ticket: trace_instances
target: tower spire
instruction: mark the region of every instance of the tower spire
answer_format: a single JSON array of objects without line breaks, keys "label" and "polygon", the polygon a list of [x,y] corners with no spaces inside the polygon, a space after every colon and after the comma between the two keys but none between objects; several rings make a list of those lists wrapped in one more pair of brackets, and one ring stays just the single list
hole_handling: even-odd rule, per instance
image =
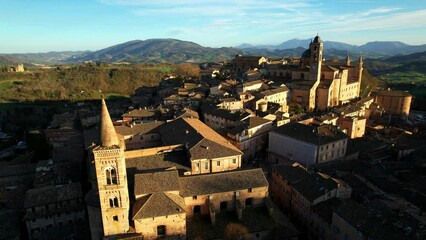
[{"label": "tower spire", "polygon": [[350,66],[350,60],[349,51],[347,51],[346,62],[346,66]]},{"label": "tower spire", "polygon": [[119,146],[119,141],[112,122],[108,109],[105,102],[104,98],[102,97],[101,121],[100,145],[103,147],[106,147]]}]

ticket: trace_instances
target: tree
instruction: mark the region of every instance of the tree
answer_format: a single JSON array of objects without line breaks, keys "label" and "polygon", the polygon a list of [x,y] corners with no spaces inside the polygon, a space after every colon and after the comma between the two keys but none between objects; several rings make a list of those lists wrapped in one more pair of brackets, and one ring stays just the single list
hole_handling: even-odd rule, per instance
[{"label": "tree", "polygon": [[180,64],[176,66],[176,68],[175,73],[180,76],[184,78],[193,77],[199,77],[200,71],[200,69],[198,65],[186,64]]},{"label": "tree", "polygon": [[227,240],[246,240],[250,239],[249,234],[247,227],[239,223],[230,223],[225,227],[224,234],[224,239]]}]

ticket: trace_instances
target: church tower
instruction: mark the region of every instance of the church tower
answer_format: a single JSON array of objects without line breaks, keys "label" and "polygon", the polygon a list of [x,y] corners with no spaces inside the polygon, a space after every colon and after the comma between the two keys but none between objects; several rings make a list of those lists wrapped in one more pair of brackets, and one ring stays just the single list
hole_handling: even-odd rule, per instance
[{"label": "church tower", "polygon": [[124,149],[121,147],[111,119],[104,98],[102,100],[100,135],[100,145],[93,150],[97,181],[100,203],[104,236],[126,233],[129,229],[129,199],[125,160],[124,153]]},{"label": "church tower", "polygon": [[309,46],[311,54],[310,59],[310,71],[311,79],[319,83],[321,76],[321,69],[322,61],[323,55],[322,57],[323,49],[323,45],[322,41],[319,36],[315,36],[313,43],[312,41]]},{"label": "church tower", "polygon": [[349,51],[347,52],[346,61],[346,66],[350,66],[351,62],[350,60]]},{"label": "church tower", "polygon": [[360,97],[360,92],[362,79],[363,65],[362,53],[360,53],[360,56],[357,64],[356,71],[357,69],[357,74],[358,90],[358,97]]}]

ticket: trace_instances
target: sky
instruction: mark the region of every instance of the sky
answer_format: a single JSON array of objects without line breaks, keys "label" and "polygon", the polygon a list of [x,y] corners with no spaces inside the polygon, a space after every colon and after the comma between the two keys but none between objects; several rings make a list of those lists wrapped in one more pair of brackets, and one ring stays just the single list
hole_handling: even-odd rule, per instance
[{"label": "sky", "polygon": [[194,42],[207,47],[232,47],[243,43],[256,44],[278,44],[293,38],[306,39],[319,35],[323,40],[338,41],[359,45],[372,41],[401,41],[413,45],[426,44],[426,0],[420,0],[149,0],[0,0],[0,53],[17,53],[59,51],[96,50],[136,39],[143,40],[154,38],[172,38]]}]

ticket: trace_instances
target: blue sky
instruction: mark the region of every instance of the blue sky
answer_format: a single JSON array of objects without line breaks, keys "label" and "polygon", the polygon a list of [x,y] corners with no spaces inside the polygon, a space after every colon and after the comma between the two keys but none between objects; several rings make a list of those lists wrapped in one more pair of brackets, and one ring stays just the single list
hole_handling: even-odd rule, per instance
[{"label": "blue sky", "polygon": [[426,44],[426,1],[422,0],[173,0],[16,0],[0,0],[0,53],[37,52],[72,50],[97,50],[116,44],[137,39],[143,40],[151,38],[173,38],[191,41],[210,47],[235,46],[242,43],[259,44],[277,44],[293,38],[307,39],[318,34],[325,40],[341,41],[358,45],[377,40],[397,40],[412,44]]}]

